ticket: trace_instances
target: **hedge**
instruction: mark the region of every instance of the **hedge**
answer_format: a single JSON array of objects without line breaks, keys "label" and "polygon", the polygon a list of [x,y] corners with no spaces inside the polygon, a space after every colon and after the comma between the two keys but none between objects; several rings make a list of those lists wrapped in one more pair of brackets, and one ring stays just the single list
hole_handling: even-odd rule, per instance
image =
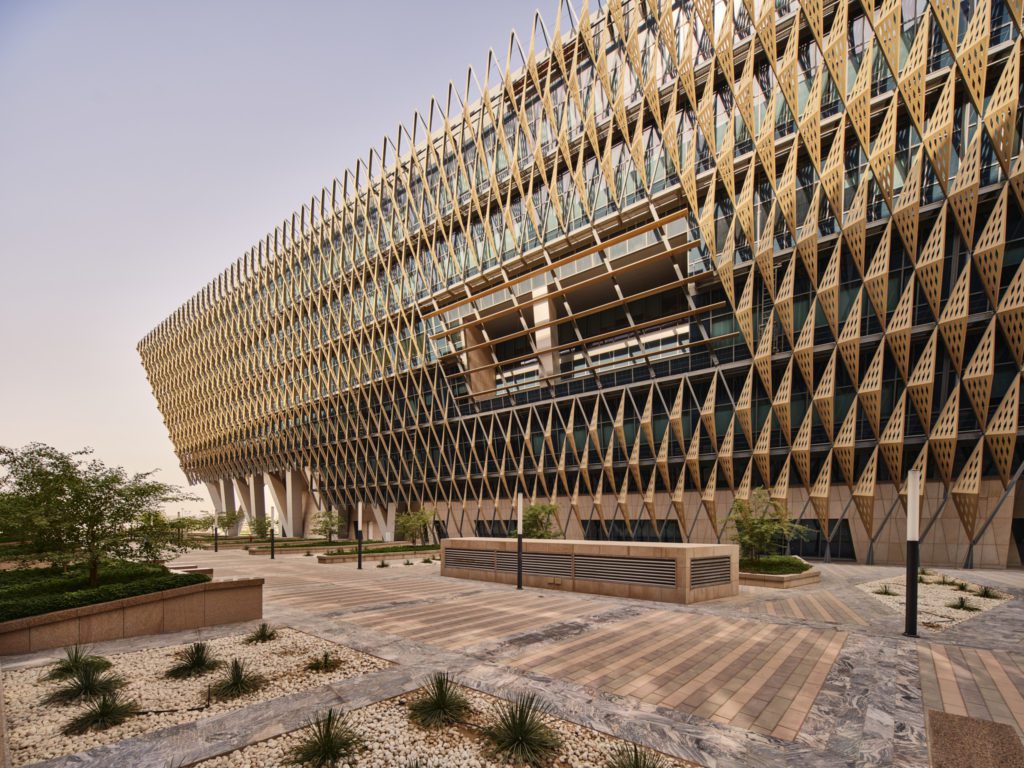
[{"label": "hedge", "polygon": [[80,568],[63,575],[58,569],[25,569],[0,573],[0,622],[141,595],[210,581],[209,575],[196,573],[172,573],[162,566],[155,565],[123,564],[108,566],[101,570],[101,584],[95,587],[88,587],[86,574]]},{"label": "hedge", "polygon": [[[440,549],[440,546],[436,544],[429,544],[427,545],[412,545],[389,547],[376,547],[371,550],[363,550],[367,554],[382,554],[407,552],[436,551]],[[324,553],[329,556],[342,555],[354,555],[359,551],[355,548],[344,550],[335,550]]]},{"label": "hedge", "polygon": [[749,559],[741,559],[739,566],[739,572],[781,575],[801,573],[811,568],[809,564],[796,557],[783,555],[763,556],[757,560]]}]

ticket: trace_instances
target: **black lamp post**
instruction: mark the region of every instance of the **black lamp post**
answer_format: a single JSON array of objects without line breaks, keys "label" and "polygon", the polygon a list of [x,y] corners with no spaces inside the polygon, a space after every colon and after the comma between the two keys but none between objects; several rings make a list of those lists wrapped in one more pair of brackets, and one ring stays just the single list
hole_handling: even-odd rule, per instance
[{"label": "black lamp post", "polygon": [[357,546],[357,569],[362,570],[362,541],[363,537],[362,528],[362,501],[359,501],[357,505],[357,528],[356,532]]},{"label": "black lamp post", "polygon": [[271,508],[270,531],[270,544],[271,548],[270,555],[270,559],[275,559],[275,540],[274,507]]},{"label": "black lamp post", "polygon": [[523,583],[523,566],[522,562],[523,552],[523,501],[522,494],[519,492],[518,499],[517,524],[517,589],[522,591]]},{"label": "black lamp post", "polygon": [[907,522],[906,531],[907,545],[906,568],[906,600],[905,635],[909,637],[917,637],[918,590],[919,551],[920,497],[921,474],[920,470],[910,470],[907,479]]}]

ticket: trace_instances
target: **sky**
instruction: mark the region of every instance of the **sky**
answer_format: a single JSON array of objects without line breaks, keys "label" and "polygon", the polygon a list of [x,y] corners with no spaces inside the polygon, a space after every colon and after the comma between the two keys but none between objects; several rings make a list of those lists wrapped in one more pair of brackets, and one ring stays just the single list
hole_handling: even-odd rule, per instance
[{"label": "sky", "polygon": [[[512,28],[528,40],[537,6],[552,30],[557,0],[346,1],[264,0],[0,0],[0,445],[14,447],[40,441],[68,451],[90,445],[104,462],[135,472],[157,470],[162,481],[186,485],[136,351],[137,342],[159,322],[326,185],[411,120],[415,110],[425,114],[432,97],[444,98],[450,81],[463,88],[468,66],[482,70],[492,47],[503,62]],[[202,486],[201,500],[188,508],[211,508]]]}]

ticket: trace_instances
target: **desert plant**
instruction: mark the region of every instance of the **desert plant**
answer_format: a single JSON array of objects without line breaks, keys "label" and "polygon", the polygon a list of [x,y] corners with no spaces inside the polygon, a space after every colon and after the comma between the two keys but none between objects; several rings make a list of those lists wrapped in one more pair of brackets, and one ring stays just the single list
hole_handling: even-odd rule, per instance
[{"label": "desert plant", "polygon": [[410,718],[417,724],[426,728],[432,728],[464,721],[472,711],[469,701],[460,691],[448,673],[436,672],[424,687],[424,694],[410,704]]},{"label": "desert plant", "polygon": [[956,582],[955,585],[956,589],[961,592],[970,592],[970,586],[965,582]]},{"label": "desert plant", "polygon": [[122,678],[92,666],[86,666],[81,668],[70,677],[66,679],[60,687],[43,697],[42,702],[46,704],[64,704],[85,699],[89,699],[112,693],[124,686],[125,682]]},{"label": "desert plant", "polygon": [[924,576],[922,575],[918,575],[917,580],[918,584],[924,584],[928,583]]},{"label": "desert plant", "polygon": [[999,595],[996,591],[991,588],[987,586],[980,586],[976,592],[976,596],[987,599],[998,599]]},{"label": "desert plant", "polygon": [[531,693],[517,696],[513,701],[502,703],[498,709],[496,722],[483,728],[483,732],[490,742],[496,755],[511,762],[538,767],[549,763],[562,744],[557,733],[543,720],[548,710],[535,695]]},{"label": "desert plant", "polygon": [[810,530],[792,520],[786,507],[778,501],[772,498],[764,488],[757,488],[751,494],[749,501],[738,498],[734,500],[729,517],[735,530],[731,539],[739,545],[742,558],[756,561],[764,554],[773,554],[779,543],[794,539],[804,539],[809,536]]},{"label": "desert plant", "polygon": [[661,756],[632,744],[630,745],[621,745],[616,748],[606,763],[604,768],[663,768],[665,763]]},{"label": "desert plant", "polygon": [[210,691],[213,696],[220,699],[233,699],[251,693],[263,687],[267,683],[264,677],[247,669],[245,663],[237,658],[233,658],[225,675],[210,687]]},{"label": "desert plant", "polygon": [[432,564],[433,562],[433,558],[429,557],[425,558],[423,558],[422,563],[428,564]]},{"label": "desert plant", "polygon": [[925,576],[930,575],[930,571],[926,568],[921,567],[923,568],[919,568],[919,574],[923,576]]},{"label": "desert plant", "polygon": [[892,590],[889,584],[884,584],[879,588],[875,590],[874,589],[874,593],[880,595],[893,595],[895,594]]},{"label": "desert plant", "polygon": [[256,629],[251,632],[245,639],[246,644],[256,644],[269,642],[275,640],[278,634],[276,629],[271,628],[266,622],[261,622]]},{"label": "desert plant", "polygon": [[195,642],[175,654],[176,661],[165,673],[166,677],[174,679],[184,679],[201,675],[222,666],[222,662],[214,657],[207,643],[203,642]]},{"label": "desert plant", "polygon": [[947,575],[941,573],[940,577],[939,584],[944,585],[949,585],[954,582],[949,579]]},{"label": "desert plant", "polygon": [[305,670],[316,672],[330,672],[336,670],[341,664],[341,660],[331,656],[329,652],[325,651],[322,655],[314,657],[305,666]]},{"label": "desert plant", "polygon": [[119,691],[113,691],[102,695],[91,701],[83,711],[67,723],[61,730],[64,735],[80,735],[92,730],[105,730],[121,724],[140,711],[138,704],[133,700],[122,699]]},{"label": "desert plant", "polygon": [[111,662],[103,657],[91,654],[89,647],[76,644],[64,649],[65,657],[52,664],[43,679],[48,681],[65,680],[71,677],[84,668],[91,667],[99,671],[103,671],[111,667]]},{"label": "desert plant", "polygon": [[359,747],[361,739],[349,723],[347,714],[332,708],[306,723],[302,740],[292,751],[290,756],[292,764],[320,768],[326,768],[337,765]]},{"label": "desert plant", "polygon": [[980,609],[967,601],[966,597],[962,596],[956,600],[947,604],[947,607],[958,610],[973,612],[980,610]]},{"label": "desert plant", "polygon": [[405,566],[410,566],[414,565],[413,561],[406,559],[404,563]]},{"label": "desert plant", "polygon": [[389,567],[388,563],[385,559],[381,559],[378,563],[376,567],[380,568],[384,568]]}]

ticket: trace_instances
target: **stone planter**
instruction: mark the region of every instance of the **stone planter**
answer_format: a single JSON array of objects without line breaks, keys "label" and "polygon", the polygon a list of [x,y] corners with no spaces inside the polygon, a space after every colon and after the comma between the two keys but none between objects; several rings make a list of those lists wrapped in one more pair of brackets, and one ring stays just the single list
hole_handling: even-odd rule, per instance
[{"label": "stone planter", "polygon": [[22,618],[0,623],[0,656],[26,653],[78,644],[83,644],[239,622],[262,618],[262,578],[239,578],[205,582],[122,599]]},{"label": "stone planter", "polygon": [[[396,560],[401,564],[407,559],[411,560],[422,559],[429,555],[433,556],[440,553],[440,549],[402,552],[375,553],[371,550],[363,550],[363,560]],[[317,556],[317,564],[331,564],[351,562],[356,562],[358,558],[357,553],[341,555],[330,555],[322,554]]]},{"label": "stone planter", "polygon": [[797,574],[764,574],[739,572],[740,584],[746,586],[786,589],[820,583],[820,571],[813,567],[808,570]]}]

